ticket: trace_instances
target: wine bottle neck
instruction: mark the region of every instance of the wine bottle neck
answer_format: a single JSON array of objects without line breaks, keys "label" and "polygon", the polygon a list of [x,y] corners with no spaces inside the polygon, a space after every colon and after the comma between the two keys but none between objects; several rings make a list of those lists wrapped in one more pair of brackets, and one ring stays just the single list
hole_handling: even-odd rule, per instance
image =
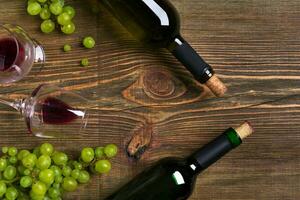
[{"label": "wine bottle neck", "polygon": [[195,78],[197,80],[201,83],[203,84],[207,82],[214,74],[214,72],[211,66],[205,62],[197,52],[179,35],[175,37],[174,37],[168,47],[168,49],[191,73]]},{"label": "wine bottle neck", "polygon": [[187,160],[189,166],[193,171],[196,175],[197,174],[204,170],[214,163],[222,157],[231,150],[238,146],[243,142],[237,133],[233,128],[229,128],[221,135],[200,149],[190,156]]},{"label": "wine bottle neck", "polygon": [[179,34],[173,38],[167,47],[167,49],[171,52],[173,52],[177,47],[182,45],[182,44],[186,43],[186,42],[183,37]]}]

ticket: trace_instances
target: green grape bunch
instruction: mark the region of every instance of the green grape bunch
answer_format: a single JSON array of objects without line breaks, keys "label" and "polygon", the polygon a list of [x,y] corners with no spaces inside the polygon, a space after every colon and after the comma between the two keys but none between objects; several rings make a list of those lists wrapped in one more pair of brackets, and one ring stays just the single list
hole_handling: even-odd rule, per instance
[{"label": "green grape bunch", "polygon": [[27,3],[27,13],[30,15],[34,16],[38,16],[41,18],[42,22],[40,26],[41,31],[46,34],[50,33],[54,31],[56,27],[59,27],[59,29],[63,33],[68,35],[74,33],[76,29],[75,25],[73,22],[76,13],[75,9],[71,6],[65,4],[64,0],[28,0]]},{"label": "green grape bunch", "polygon": [[43,144],[33,149],[32,151],[23,149],[22,151],[14,147],[2,147],[2,154],[0,157],[0,199],[13,200],[43,200],[47,199],[58,200],[62,200],[64,192],[73,192],[82,184],[87,184],[91,178],[90,174],[106,174],[110,172],[111,168],[111,163],[109,160],[117,155],[118,150],[117,146],[113,144],[109,144],[104,147],[98,147],[94,148],[88,147],[83,148],[77,160],[72,160],[64,152],[54,149],[53,145],[49,143],[43,143]]}]

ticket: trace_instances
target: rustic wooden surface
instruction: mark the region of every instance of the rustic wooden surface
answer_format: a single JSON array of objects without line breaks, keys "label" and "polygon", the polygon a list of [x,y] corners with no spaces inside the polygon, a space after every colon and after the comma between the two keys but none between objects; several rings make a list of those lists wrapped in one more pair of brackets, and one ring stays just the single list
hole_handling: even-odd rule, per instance
[{"label": "rustic wooden surface", "polygon": [[[216,98],[209,94],[205,88],[195,83],[191,76],[170,54],[163,50],[154,52],[138,44],[106,13],[95,16],[83,8],[82,2],[73,0],[68,2],[76,7],[78,14],[76,18],[77,32],[71,36],[64,36],[58,33],[44,35],[39,32],[39,19],[27,15],[24,8],[25,0],[0,0],[0,22],[20,24],[45,47],[47,58],[46,66],[40,71],[37,67],[23,80],[14,84],[0,86],[0,94],[11,98],[24,97],[41,83],[53,83],[78,92],[90,99],[98,109],[94,113],[88,132],[88,136],[81,140],[69,139],[48,140],[60,149],[76,155],[81,147],[102,145],[113,142],[120,146],[120,153],[113,163],[112,174],[92,179],[91,183],[80,188],[79,192],[69,195],[64,199],[102,199],[130,179],[139,172],[159,159],[168,156],[186,156],[219,134],[229,126],[236,126],[244,120],[250,120],[256,129],[255,134],[242,145],[200,176],[191,200],[201,199],[228,200],[296,200],[300,198],[300,88],[300,0],[245,0],[241,1],[229,0],[172,0],[182,16],[182,32],[185,37],[215,69],[230,89],[225,98]],[[29,148],[46,140],[27,135],[23,119],[11,109],[0,105],[0,146],[13,145],[23,148]],[[126,148],[133,135],[143,134],[151,143],[138,162],[128,158]],[[97,38],[97,49],[85,50],[79,46],[82,36],[91,35]],[[61,48],[66,42],[73,45],[73,51],[69,53],[62,53]],[[91,63],[90,67],[79,67],[79,60],[85,57],[89,58]],[[132,153],[137,150],[131,148]]]}]

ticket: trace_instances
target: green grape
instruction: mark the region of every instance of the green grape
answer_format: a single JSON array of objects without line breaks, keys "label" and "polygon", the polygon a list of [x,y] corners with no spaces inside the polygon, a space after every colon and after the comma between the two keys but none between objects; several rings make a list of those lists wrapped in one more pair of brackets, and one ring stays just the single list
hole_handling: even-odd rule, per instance
[{"label": "green grape", "polygon": [[61,31],[66,34],[70,34],[74,33],[74,32],[76,28],[74,23],[72,22],[67,23],[69,24],[64,25],[61,27]]},{"label": "green grape", "polygon": [[7,189],[6,184],[2,181],[0,181],[0,197],[1,197],[5,194]]},{"label": "green grape", "polygon": [[89,37],[85,37],[83,40],[83,46],[89,49],[93,48],[95,45],[95,41],[92,37],[88,36]]},{"label": "green grape", "polygon": [[89,64],[89,60],[86,58],[85,58],[81,60],[81,65],[84,66],[88,66]]},{"label": "green grape", "polygon": [[80,171],[81,170],[75,169],[73,171],[72,169],[71,176],[75,179],[77,179],[79,177]]},{"label": "green grape", "polygon": [[59,176],[55,177],[55,183],[59,183],[58,184],[62,182],[63,178],[62,176]]},{"label": "green grape", "polygon": [[[111,163],[107,160],[98,160],[95,164],[91,163],[95,158],[99,159],[105,157],[114,157],[117,153],[117,146],[112,144],[105,147],[98,147],[95,149],[89,148],[85,148],[81,151],[80,160],[84,162],[84,164],[77,161],[69,160],[67,155],[62,152],[55,151],[52,145],[48,143],[44,143],[39,147],[35,148],[31,154],[27,149],[19,151],[14,147],[2,147],[2,151],[8,153],[0,159],[0,199],[11,200],[28,200],[29,198],[32,200],[62,200],[61,196],[64,191],[73,191],[77,189],[79,183],[81,184],[86,183],[90,180],[90,176],[89,172],[83,169],[91,164],[98,173],[108,173],[111,169]],[[19,192],[16,188],[20,189]],[[53,159],[53,164],[51,164]]]},{"label": "green grape", "polygon": [[99,147],[95,148],[95,156],[98,160],[99,159],[103,158],[104,154],[104,147]]},{"label": "green grape", "polygon": [[28,0],[27,5],[31,4],[32,3],[36,2],[36,0]]},{"label": "green grape", "polygon": [[5,170],[7,166],[7,160],[4,158],[0,158],[0,172]]},{"label": "green grape", "polygon": [[67,165],[67,166],[71,166],[69,167],[74,168],[74,162],[76,161],[72,160],[68,160]]},{"label": "green grape", "polygon": [[52,187],[50,188],[49,188],[48,192],[49,198],[50,196],[53,200],[54,199],[60,196],[61,194],[60,195],[60,190],[56,188]]},{"label": "green grape", "polygon": [[20,190],[18,190],[18,195],[17,200],[30,200],[29,196],[28,196],[27,192]]},{"label": "green grape", "polygon": [[61,14],[63,10],[63,5],[62,7],[61,3],[57,2],[53,2],[55,3],[51,3],[49,8],[50,8],[51,13],[55,15],[57,15]]},{"label": "green grape", "polygon": [[92,148],[86,147],[87,148],[83,148],[81,152],[81,157],[82,161],[86,162],[87,163],[91,162],[94,158],[94,150]]},{"label": "green grape", "polygon": [[63,179],[63,181],[62,185],[63,189],[69,192],[75,191],[76,190],[78,185],[76,180],[74,178],[70,177],[67,177]]},{"label": "green grape", "polygon": [[40,146],[40,151],[42,155],[46,155],[51,156],[54,150],[54,148],[52,144],[48,143],[45,143]]},{"label": "green grape", "polygon": [[78,179],[78,182],[83,184],[86,183],[90,180],[90,176],[88,172],[84,170],[80,171],[79,175],[77,181]]},{"label": "green grape", "polygon": [[60,176],[61,176],[62,173],[60,168],[58,166],[54,165],[53,164],[50,168],[54,173],[55,177]]},{"label": "green grape", "polygon": [[68,13],[64,12],[60,14],[57,18],[57,20],[58,24],[63,25],[65,25],[71,22],[71,18]]},{"label": "green grape", "polygon": [[35,156],[38,157],[39,157],[41,153],[40,152],[40,148],[39,147],[35,147],[33,150],[33,154],[37,155]]},{"label": "green grape", "polygon": [[70,175],[72,171],[71,167],[67,166],[64,166],[62,170],[62,173],[65,177],[70,176]]},{"label": "green grape", "polygon": [[23,173],[25,175],[30,175],[31,171],[29,169],[25,169]]},{"label": "green grape", "polygon": [[34,169],[33,167],[32,174],[32,175],[36,177],[37,176],[38,176],[41,170],[40,169],[35,167]]},{"label": "green grape", "polygon": [[9,162],[12,164],[16,164],[18,160],[16,156],[11,156],[13,157],[9,157]]},{"label": "green grape", "polygon": [[55,24],[52,20],[48,19],[48,20],[43,21],[40,26],[41,31],[44,33],[49,33],[53,32],[55,28]]},{"label": "green grape", "polygon": [[57,153],[53,154],[52,158],[53,160],[56,165],[63,165],[67,164],[68,158],[66,154],[61,152],[55,152]]},{"label": "green grape", "polygon": [[63,189],[62,184],[61,182],[61,187],[59,189],[62,194],[65,193],[65,192],[67,190]]},{"label": "green grape", "polygon": [[70,45],[66,44],[65,44],[63,48],[64,51],[67,52],[71,51],[72,47]]},{"label": "green grape", "polygon": [[47,190],[47,186],[42,182],[40,181],[38,181],[32,185],[32,189],[31,190],[33,195],[42,196],[44,196]]},{"label": "green grape", "polygon": [[41,9],[41,5],[37,2],[33,2],[29,4],[28,3],[27,10],[28,14],[31,15],[38,15],[40,13]]},{"label": "green grape", "polygon": [[51,13],[49,9],[47,8],[42,8],[41,12],[40,13],[40,18],[44,20],[49,19],[51,17]]},{"label": "green grape", "polygon": [[73,164],[74,168],[80,170],[83,168],[82,164],[79,162],[75,161]]},{"label": "green grape", "polygon": [[39,174],[39,180],[45,183],[46,184],[52,184],[54,181],[54,172],[50,169],[46,169],[42,170]]},{"label": "green grape", "polygon": [[30,192],[30,199],[33,200],[44,200],[44,195],[38,195],[34,194],[31,190]]},{"label": "green grape", "polygon": [[18,197],[18,193],[17,189],[13,187],[8,187],[10,188],[7,188],[5,195],[5,196],[7,200],[14,200]]},{"label": "green grape", "polygon": [[42,170],[44,169],[48,169],[49,168],[51,164],[51,160],[50,156],[46,155],[41,155],[38,159],[36,163],[37,167]]},{"label": "green grape", "polygon": [[8,166],[6,166],[8,167],[4,170],[3,175],[6,180],[10,180],[14,179],[17,173],[17,171],[15,167],[10,165]]},{"label": "green grape", "polygon": [[17,156],[17,159],[20,160],[21,160],[26,156],[31,153],[27,150],[23,150],[19,151],[19,152]]},{"label": "green grape", "polygon": [[111,163],[107,160],[101,160],[97,161],[95,165],[95,169],[97,172],[102,174],[107,173],[111,170]]},{"label": "green grape", "polygon": [[60,187],[60,183],[56,183],[56,182],[52,184],[52,187],[56,189],[59,189]]},{"label": "green grape", "polygon": [[105,146],[104,151],[105,155],[109,158],[115,157],[116,156],[118,151],[118,147],[114,144],[109,144]]},{"label": "green grape", "polygon": [[23,176],[20,180],[20,184],[23,188],[27,188],[31,186],[33,181],[31,177],[29,176]]},{"label": "green grape", "polygon": [[8,147],[2,147],[1,151],[2,149],[2,153],[6,154],[8,151]]},{"label": "green grape", "polygon": [[72,20],[73,17],[74,19],[75,13],[76,15],[75,9],[71,6],[66,6],[63,8],[63,12],[64,12],[68,13]]},{"label": "green grape", "polygon": [[31,171],[23,166],[24,165],[18,165],[17,170],[21,176],[22,175],[27,176],[31,174]]},{"label": "green grape", "polygon": [[15,147],[10,147],[8,150],[8,155],[11,156],[16,156],[18,152],[17,148]]},{"label": "green grape", "polygon": [[18,165],[17,168],[17,170],[20,175],[24,175],[24,172],[26,168],[22,165]]},{"label": "green grape", "polygon": [[25,166],[27,168],[32,169],[35,165],[37,158],[35,154],[31,153],[29,154],[22,159],[22,163],[24,167]]},{"label": "green grape", "polygon": [[43,3],[47,2],[47,0],[37,0],[38,2]]},{"label": "green grape", "polygon": [[64,0],[51,0],[51,2],[56,3],[58,3],[63,7],[65,3]]},{"label": "green grape", "polygon": [[43,200],[54,200],[48,196],[44,196]]}]

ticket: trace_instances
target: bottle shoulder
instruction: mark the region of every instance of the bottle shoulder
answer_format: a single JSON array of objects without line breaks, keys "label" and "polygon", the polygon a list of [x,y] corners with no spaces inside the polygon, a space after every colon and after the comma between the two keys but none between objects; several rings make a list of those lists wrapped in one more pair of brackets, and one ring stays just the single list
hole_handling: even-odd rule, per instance
[{"label": "bottle shoulder", "polygon": [[153,46],[166,47],[169,42],[175,37],[179,34],[180,24],[180,20],[179,15],[175,7],[167,0],[104,0],[103,3],[112,12],[127,29],[137,38],[145,43]]},{"label": "bottle shoulder", "polygon": [[187,199],[193,190],[194,179],[188,176],[185,167],[185,161],[181,159],[175,158],[166,158],[159,161],[153,166],[144,171],[119,190],[107,200],[147,200],[180,200]]},{"label": "bottle shoulder", "polygon": [[190,165],[189,161],[188,161],[185,159],[173,157],[168,157],[170,158],[167,158],[160,160],[157,166],[159,166],[169,173],[174,176],[175,175],[176,177],[176,173],[179,177],[179,174],[187,179],[191,180],[195,175],[194,171],[193,170]]},{"label": "bottle shoulder", "polygon": [[148,24],[151,35],[149,42],[154,43],[159,43],[165,47],[167,43],[170,43],[172,39],[178,35],[180,31],[180,18],[178,13],[176,9],[169,1],[165,0],[144,0],[141,2],[145,3],[148,11],[148,14],[152,16],[152,20]]}]

